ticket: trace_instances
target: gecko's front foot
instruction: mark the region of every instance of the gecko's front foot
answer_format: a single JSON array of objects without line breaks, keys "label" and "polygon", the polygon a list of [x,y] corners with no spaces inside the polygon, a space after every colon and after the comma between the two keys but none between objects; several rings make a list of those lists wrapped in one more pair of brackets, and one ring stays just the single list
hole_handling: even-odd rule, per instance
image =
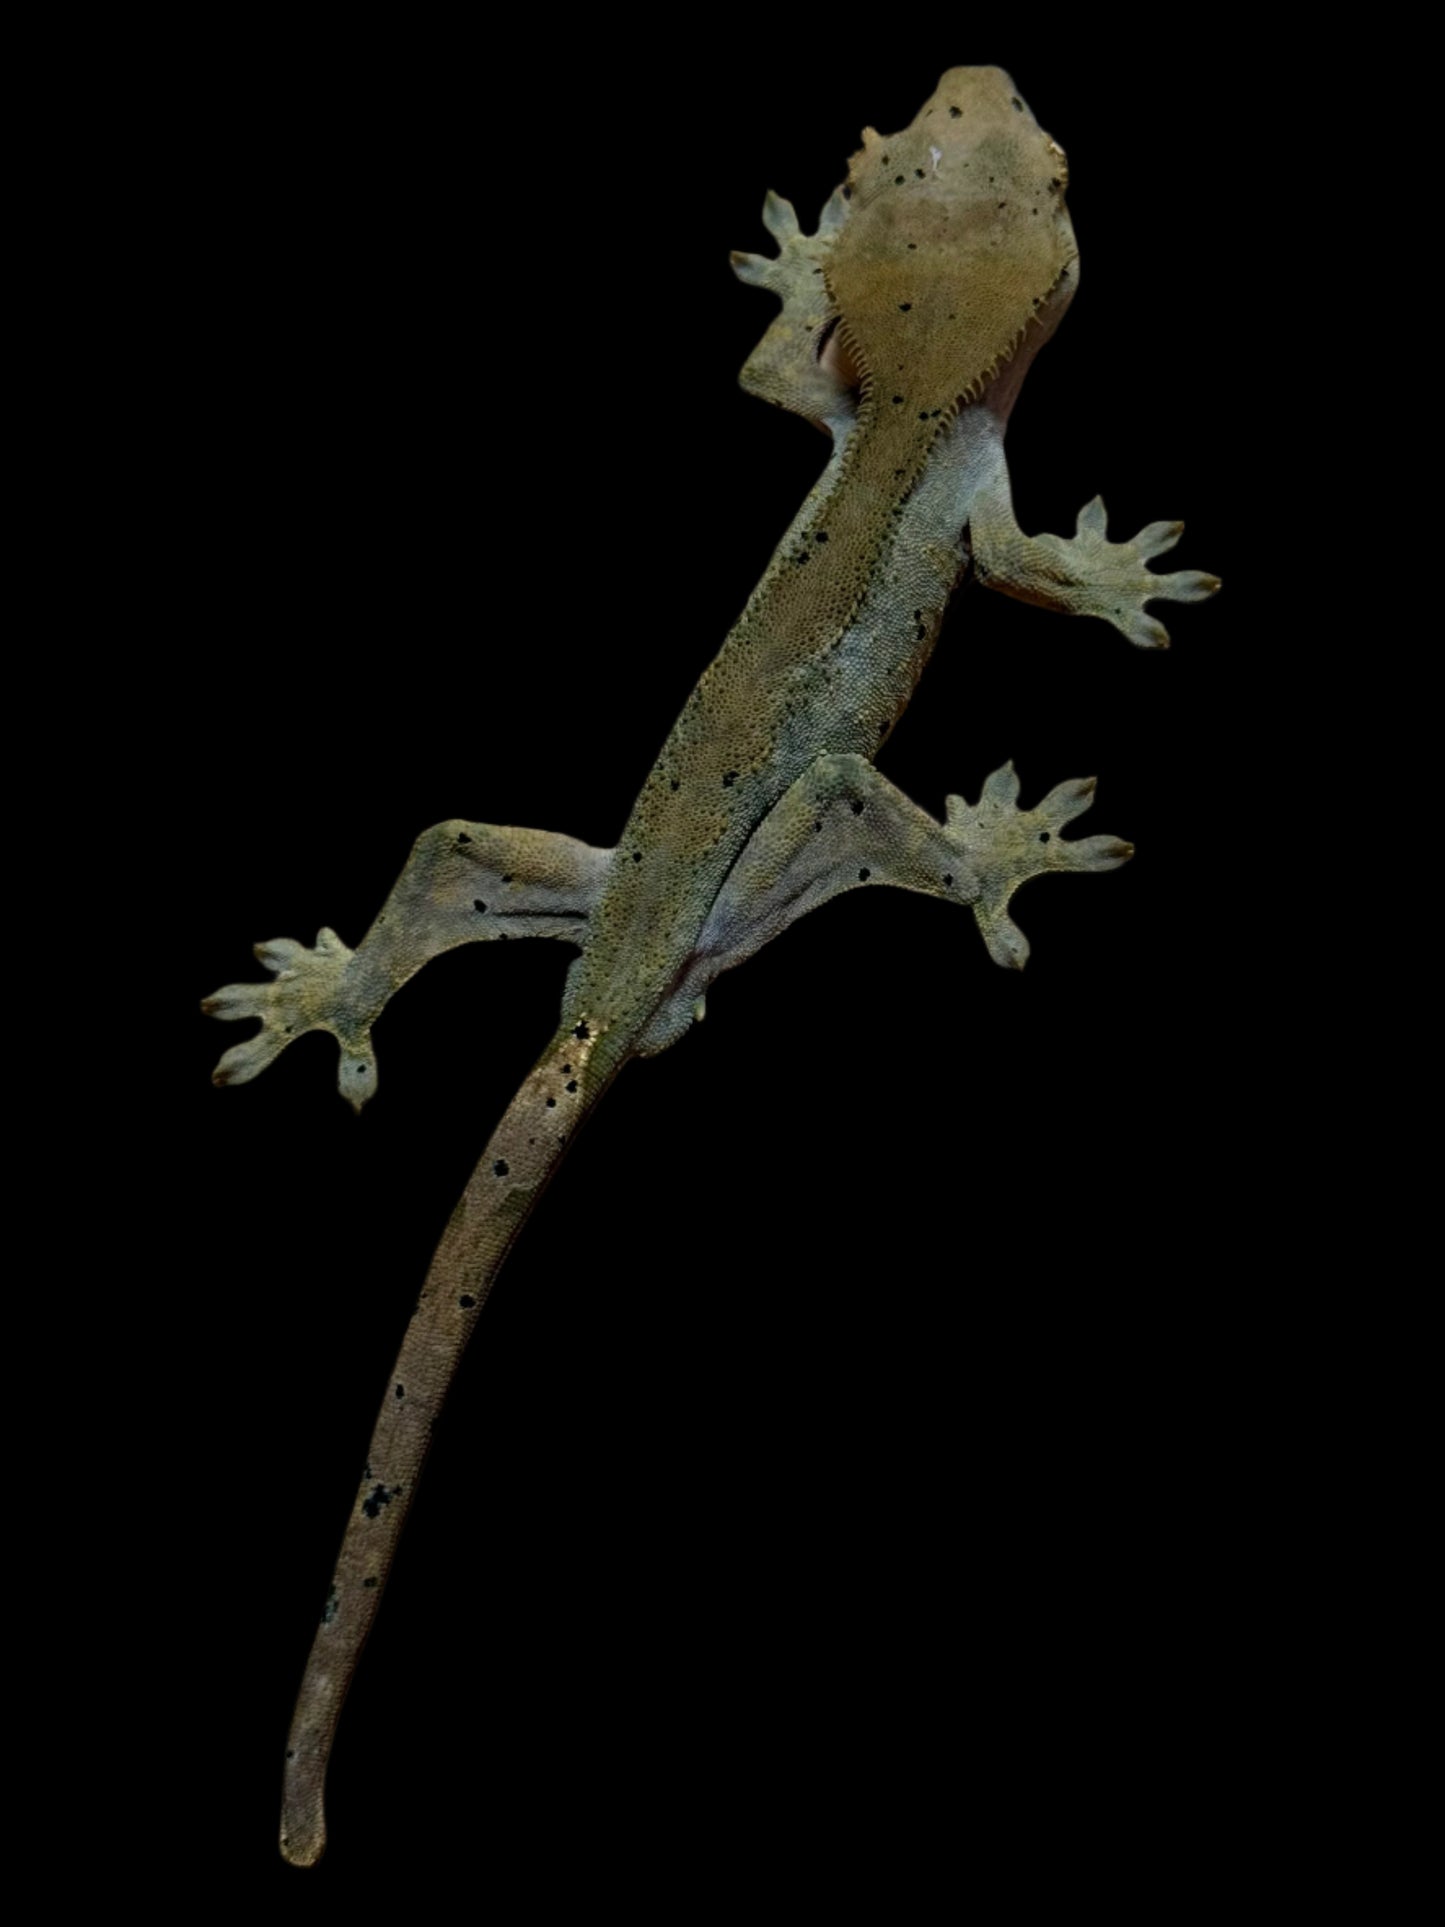
[{"label": "gecko's front foot", "polygon": [[1065,842],[1059,835],[1064,826],[1091,806],[1096,781],[1093,777],[1059,783],[1033,810],[1018,810],[1019,780],[1010,761],[986,779],[977,806],[956,795],[946,798],[946,831],[968,868],[975,917],[993,961],[1008,968],[1022,968],[1030,952],[1027,939],[1007,914],[1012,893],[1030,877],[1051,872],[1095,872],[1116,869],[1134,853],[1132,845],[1105,834]]},{"label": "gecko's front foot", "polygon": [[256,945],[255,956],[274,974],[274,983],[229,984],[203,1001],[202,1011],[227,1022],[256,1017],[262,1026],[254,1036],[224,1052],[212,1076],[217,1085],[247,1082],[267,1067],[291,1041],[310,1030],[325,1029],[337,1037],[341,1052],[337,1087],[357,1111],[376,1089],[377,1072],[369,1025],[347,1003],[345,976],[354,954],[330,928],[322,928],[313,950],[289,938]]},{"label": "gecko's front foot", "polygon": [[1107,540],[1107,516],[1102,497],[1097,496],[1078,513],[1075,537],[1040,536],[1037,543],[1053,550],[1067,588],[1067,605],[1076,613],[1096,616],[1112,623],[1132,644],[1160,649],[1169,645],[1168,631],[1160,621],[1144,613],[1144,605],[1153,599],[1187,603],[1204,599],[1219,591],[1219,578],[1194,570],[1157,574],[1148,567],[1150,561],[1173,548],[1182,534],[1184,523],[1159,521],[1147,525],[1131,540],[1116,544]]}]

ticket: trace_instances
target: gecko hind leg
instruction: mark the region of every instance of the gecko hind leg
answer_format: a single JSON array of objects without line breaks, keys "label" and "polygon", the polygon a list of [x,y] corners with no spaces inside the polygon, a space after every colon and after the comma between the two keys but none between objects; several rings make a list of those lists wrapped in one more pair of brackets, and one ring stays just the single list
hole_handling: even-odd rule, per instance
[{"label": "gecko hind leg", "polygon": [[322,927],[311,950],[296,940],[283,938],[254,945],[254,955],[273,975],[273,983],[231,983],[202,1001],[202,1012],[226,1022],[260,1018],[260,1030],[223,1054],[211,1078],[218,1085],[247,1082],[261,1073],[294,1038],[316,1028],[328,1030],[337,1037],[341,1054],[339,1089],[358,1109],[376,1086],[375,1056],[370,1043],[370,1025],[355,1008],[347,1009],[346,973],[356,954],[328,927]]},{"label": "gecko hind leg", "polygon": [[371,1028],[388,999],[430,959],[466,942],[524,937],[559,937],[579,943],[613,853],[555,833],[448,820],[418,837],[405,868],[368,933],[353,953],[329,927],[320,930],[314,950],[287,938],[255,946],[256,957],[275,975],[272,983],[229,984],[203,1001],[202,1012],[226,1021],[258,1018],[260,1031],[223,1054],[212,1077],[217,1084],[245,1083],[259,1074],[297,1037],[315,1029],[330,1031],[341,1046],[337,1088],[358,1112],[378,1087]]},{"label": "gecko hind leg", "polygon": [[1019,781],[1010,762],[986,779],[977,805],[950,795],[942,824],[910,800],[860,755],[824,755],[799,777],[755,831],[718,895],[684,978],[640,1042],[643,1055],[666,1049],[701,1015],[705,993],[714,977],[740,963],[808,911],[847,890],[888,884],[970,906],[990,955],[998,965],[1021,969],[1029,954],[1028,941],[1009,916],[1010,899],[1023,882],[1049,872],[1096,872],[1116,869],[1132,855],[1132,846],[1110,835],[1065,840],[1059,832],[1091,804],[1095,783],[1092,777],[1060,783],[1031,810],[1018,809]]}]

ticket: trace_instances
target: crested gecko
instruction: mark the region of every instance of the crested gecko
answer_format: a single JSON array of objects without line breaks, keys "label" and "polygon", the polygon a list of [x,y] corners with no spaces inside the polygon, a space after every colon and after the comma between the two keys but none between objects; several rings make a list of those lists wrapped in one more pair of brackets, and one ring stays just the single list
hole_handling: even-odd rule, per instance
[{"label": "crested gecko", "polygon": [[1132,854],[1116,837],[1062,835],[1091,802],[1093,780],[1064,781],[1025,811],[1011,763],[989,776],[976,802],[952,795],[940,824],[879,775],[873,763],[930,656],[949,597],[968,575],[1019,599],[1107,621],[1140,647],[1164,647],[1168,634],[1144,605],[1211,596],[1219,582],[1197,570],[1158,574],[1148,565],[1176,543],[1181,524],[1154,522],[1126,543],[1110,542],[1100,500],[1081,510],[1073,537],[1024,535],[1012,511],[1003,436],[1025,372],[1077,287],[1078,257],[1065,204],[1066,159],[999,68],[950,70],[907,130],[885,137],[870,128],[812,235],[803,232],[789,203],[769,193],[762,216],[778,253],[733,255],[738,277],[777,295],[782,309],[741,371],[743,388],[820,426],[833,440],[830,459],[664,745],[615,848],[595,848],[562,834],[450,820],[424,832],[374,924],[354,951],[324,928],[312,949],[284,939],[256,947],[274,981],[223,987],[202,1008],[221,1019],[260,1018],[260,1031],[222,1056],[214,1081],[244,1083],[311,1028],[336,1036],[341,1093],[358,1112],[378,1088],[371,1028],[389,997],[431,958],[464,942],[520,936],[561,937],[576,946],[557,1029],[493,1134],[439,1244],[388,1386],[302,1684],[286,1750],[280,1849],[290,1862],[312,1865],[325,1847],[324,1780],[337,1718],[373,1618],[442,1400],[503,1258],[584,1118],[628,1058],[661,1052],[702,1016],[709,984],[814,906],[843,891],[887,883],[968,906],[996,963],[1020,969],[1029,950],[1008,909],[1018,885],[1048,871],[1110,871]]}]

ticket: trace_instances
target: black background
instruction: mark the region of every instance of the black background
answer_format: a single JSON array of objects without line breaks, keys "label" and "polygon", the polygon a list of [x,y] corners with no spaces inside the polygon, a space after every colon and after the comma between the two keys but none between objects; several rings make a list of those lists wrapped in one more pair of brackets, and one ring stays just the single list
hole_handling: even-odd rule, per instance
[{"label": "black background", "polygon": [[[413,31],[366,40],[197,42],[133,126],[113,212],[135,235],[117,309],[143,349],[127,432],[142,438],[135,573],[148,640],[126,661],[127,781],[142,837],[132,892],[172,933],[150,969],[168,1055],[150,1087],[140,1218],[161,1249],[136,1424],[151,1454],[143,1542],[144,1744],[159,1755],[168,1862],[205,1889],[326,1911],[392,1877],[503,1892],[625,1894],[682,1912],[764,1876],[779,1904],[881,1876],[885,1917],[912,1917],[926,1888],[1050,1880],[1127,1895],[1216,1869],[1257,1823],[1221,1783],[1275,1539],[1262,1477],[1275,1330],[1232,1229],[1258,1175],[1240,1132],[1242,1016],[1257,958],[1221,897],[1238,845],[1229,792],[1259,751],[1252,540],[1238,518],[1240,305],[1255,264],[1234,120],[1247,106],[1235,51],[1201,26],[1128,49],[897,17],[883,56],[823,22],[796,42],[714,16],[576,38],[540,23],[510,47]],[[772,185],[812,224],[865,123],[904,126],[950,63],[1002,63],[1069,156],[1082,290],[1028,379],[1008,440],[1020,521],[1060,532],[1102,491],[1116,536],[1183,514],[1177,564],[1224,577],[1216,603],[1170,612],[1166,653],[966,587],[880,768],[933,812],[1012,755],[1029,803],[1064,776],[1099,775],[1092,830],[1137,844],[1121,873],[1033,882],[1014,903],[1034,953],[1021,976],[992,966],[967,914],[895,892],[855,892],[716,985],[705,1025],[619,1081],[509,1261],[457,1382],[341,1732],[330,1783],[328,1857],[310,1876],[283,1867],[274,1848],[284,1730],[389,1364],[436,1238],[483,1142],[552,1026],[570,952],[560,945],[478,946],[429,966],[378,1025],[379,1096],[359,1121],[336,1097],[330,1041],[307,1037],[251,1087],[214,1091],[208,1070],[237,1035],[195,1013],[203,994],[256,974],[250,944],[327,925],[357,942],[424,826],[452,814],[614,840],[656,749],[825,458],[822,437],[741,393],[735,375],[775,308],[730,275],[728,249],[767,249],[758,210]]]}]

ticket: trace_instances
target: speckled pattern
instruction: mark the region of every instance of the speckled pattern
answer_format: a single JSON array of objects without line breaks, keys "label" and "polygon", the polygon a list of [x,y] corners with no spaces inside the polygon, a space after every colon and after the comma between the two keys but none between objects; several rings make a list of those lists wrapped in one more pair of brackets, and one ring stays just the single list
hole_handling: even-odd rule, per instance
[{"label": "speckled pattern", "polygon": [[259,1018],[260,1032],[224,1054],[215,1081],[237,1083],[258,1075],[295,1036],[320,1027],[339,1039],[341,1094],[359,1110],[378,1090],[371,1026],[390,995],[431,957],[466,941],[558,936],[578,946],[557,1030],[499,1124],[446,1229],[401,1348],[313,1643],[288,1742],[281,1843],[288,1860],[311,1865],[325,1848],[324,1781],[335,1723],[376,1609],[439,1407],[499,1266],[582,1121],[625,1062],[675,1043],[702,1014],[708,984],[813,907],[846,890],[885,884],[939,896],[971,910],[995,962],[1018,969],[1029,949],[1008,908],[1018,884],[1047,871],[1116,869],[1132,851],[1115,837],[1060,834],[1091,803],[1093,778],[1061,782],[1027,810],[1011,763],[989,777],[976,804],[953,795],[941,824],[902,795],[871,763],[913,693],[951,595],[972,566],[983,584],[1043,606],[1100,617],[1142,647],[1168,641],[1147,600],[1198,600],[1220,585],[1197,571],[1155,576],[1147,564],[1177,540],[1181,524],[1152,523],[1129,543],[1108,542],[1102,502],[1082,510],[1074,537],[1026,536],[1015,522],[1002,441],[1030,359],[1061,319],[1078,279],[1064,156],[999,68],[951,69],[909,128],[889,136],[870,129],[812,235],[774,193],[763,210],[777,255],[734,254],[738,277],[775,294],[783,306],[741,373],[746,389],[825,428],[834,452],[664,745],[614,850],[546,832],[452,821],[425,831],[378,919],[354,952],[328,929],[311,949],[286,939],[257,947],[273,981],[225,987],[203,1006],[220,1019]]}]

